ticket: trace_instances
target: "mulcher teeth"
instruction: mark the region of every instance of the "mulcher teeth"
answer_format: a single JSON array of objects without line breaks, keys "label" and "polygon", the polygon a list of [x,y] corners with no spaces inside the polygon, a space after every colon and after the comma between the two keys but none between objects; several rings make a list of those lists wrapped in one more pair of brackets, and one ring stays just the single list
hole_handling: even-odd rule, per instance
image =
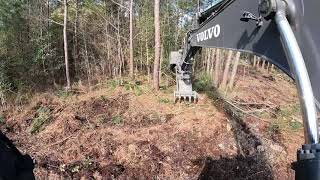
[{"label": "mulcher teeth", "polygon": [[197,103],[198,101],[198,94],[195,92],[189,93],[187,94],[175,92],[174,97],[175,99],[175,103],[180,102],[180,103],[183,102]]}]

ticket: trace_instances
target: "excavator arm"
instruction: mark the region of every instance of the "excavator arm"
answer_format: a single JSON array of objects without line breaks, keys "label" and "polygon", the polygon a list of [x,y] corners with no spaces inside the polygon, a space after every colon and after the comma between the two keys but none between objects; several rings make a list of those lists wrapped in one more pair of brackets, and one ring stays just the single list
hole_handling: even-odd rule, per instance
[{"label": "excavator arm", "polygon": [[192,90],[192,82],[191,80],[193,59],[198,50],[203,47],[210,48],[221,48],[247,52],[260,56],[278,67],[295,80],[299,94],[303,118],[305,133],[305,144],[298,150],[296,163],[294,163],[293,168],[296,172],[296,179],[320,179],[320,156],[319,133],[317,114],[320,109],[320,85],[319,81],[320,75],[320,21],[316,19],[320,16],[320,1],[315,0],[218,0],[215,5],[203,12],[198,14],[192,30],[187,33],[184,46],[182,50],[171,53],[170,58],[171,69],[176,72],[177,84],[177,89],[174,94],[177,99],[187,99],[191,101],[198,99],[198,94]]}]

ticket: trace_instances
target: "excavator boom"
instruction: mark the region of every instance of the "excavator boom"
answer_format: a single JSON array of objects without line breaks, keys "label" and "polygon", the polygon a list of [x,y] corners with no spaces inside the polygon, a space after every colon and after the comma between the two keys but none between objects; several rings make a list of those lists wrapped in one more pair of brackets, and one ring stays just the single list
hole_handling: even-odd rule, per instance
[{"label": "excavator boom", "polygon": [[294,166],[297,179],[320,179],[320,158],[319,135],[317,114],[320,109],[320,85],[319,81],[320,73],[320,29],[320,21],[317,20],[320,14],[320,1],[316,0],[221,0],[204,12],[198,14],[193,29],[188,32],[183,49],[179,51],[172,52],[170,61],[171,69],[175,71],[177,75],[177,89],[175,93],[176,98],[180,98],[192,100],[198,98],[197,92],[192,91],[192,84],[191,80],[193,59],[198,50],[204,47],[209,48],[221,48],[234,50],[251,53],[262,57],[278,67],[295,80],[299,94],[303,117],[305,132],[305,140],[306,144],[298,152],[298,160]]}]

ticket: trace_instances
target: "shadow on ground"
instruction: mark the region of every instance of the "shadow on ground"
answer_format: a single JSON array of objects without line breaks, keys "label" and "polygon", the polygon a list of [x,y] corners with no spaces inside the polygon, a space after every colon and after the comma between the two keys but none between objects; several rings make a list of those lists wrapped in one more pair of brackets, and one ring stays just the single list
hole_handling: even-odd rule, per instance
[{"label": "shadow on ground", "polygon": [[226,179],[241,180],[267,180],[274,179],[271,166],[269,165],[261,147],[261,141],[247,126],[243,121],[241,117],[234,113],[231,107],[227,104],[221,99],[219,94],[216,89],[211,88],[203,92],[209,96],[209,97],[213,102],[216,107],[222,112],[224,112],[230,121],[235,139],[237,143],[238,149],[238,155],[233,157],[221,157],[218,159],[214,159],[208,156],[204,162],[203,168],[198,179],[203,180],[222,180]]}]

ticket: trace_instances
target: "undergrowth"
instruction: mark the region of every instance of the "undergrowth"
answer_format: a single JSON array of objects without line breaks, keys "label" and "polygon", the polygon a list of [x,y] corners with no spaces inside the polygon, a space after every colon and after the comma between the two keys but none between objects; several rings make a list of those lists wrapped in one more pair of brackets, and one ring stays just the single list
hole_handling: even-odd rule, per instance
[{"label": "undergrowth", "polygon": [[5,83],[0,81],[0,105],[3,105],[7,103],[7,96],[10,91],[11,91],[10,88],[10,84]]},{"label": "undergrowth", "polygon": [[277,118],[272,121],[269,127],[270,134],[276,130],[282,130],[292,132],[296,132],[301,130],[302,128],[303,130],[303,124],[299,121],[300,115],[300,106],[301,105],[297,104],[295,105],[284,107],[278,110],[278,111],[276,114]]},{"label": "undergrowth", "polygon": [[126,82],[124,85],[124,86],[127,91],[130,91],[135,92],[133,93],[137,96],[141,96],[143,94],[143,90],[140,83],[129,81],[131,82]]},{"label": "undergrowth", "polygon": [[124,120],[122,116],[114,116],[112,119],[112,123],[115,125],[120,125],[124,123]]},{"label": "undergrowth", "polygon": [[107,88],[111,88],[109,89],[114,90],[121,85],[121,80],[117,79],[111,79],[113,80],[108,80],[106,84]]},{"label": "undergrowth", "polygon": [[6,122],[6,120],[4,116],[2,115],[0,115],[0,124],[5,124]]},{"label": "undergrowth", "polygon": [[168,104],[172,103],[173,101],[168,98],[164,98],[160,97],[158,99],[159,103]]},{"label": "undergrowth", "polygon": [[124,87],[125,89],[126,90],[132,92],[137,96],[140,96],[145,93],[146,89],[146,86],[143,86],[141,81],[135,81],[123,79],[116,79],[112,80],[109,80],[106,84],[107,88],[108,88],[112,91],[119,87]]},{"label": "undergrowth", "polygon": [[195,79],[194,84],[193,86],[195,91],[200,92],[210,91],[210,90],[212,86],[212,79],[209,75],[209,74],[206,73],[202,73],[197,76],[197,79]]},{"label": "undergrowth", "polygon": [[40,132],[51,119],[52,119],[51,110],[46,107],[40,107],[37,111],[37,116],[32,122],[31,127],[31,131],[30,129],[31,134],[35,134]]},{"label": "undergrowth", "polygon": [[74,95],[74,93],[70,91],[62,89],[60,91],[59,89],[56,93],[57,96],[61,98],[66,99]]}]

